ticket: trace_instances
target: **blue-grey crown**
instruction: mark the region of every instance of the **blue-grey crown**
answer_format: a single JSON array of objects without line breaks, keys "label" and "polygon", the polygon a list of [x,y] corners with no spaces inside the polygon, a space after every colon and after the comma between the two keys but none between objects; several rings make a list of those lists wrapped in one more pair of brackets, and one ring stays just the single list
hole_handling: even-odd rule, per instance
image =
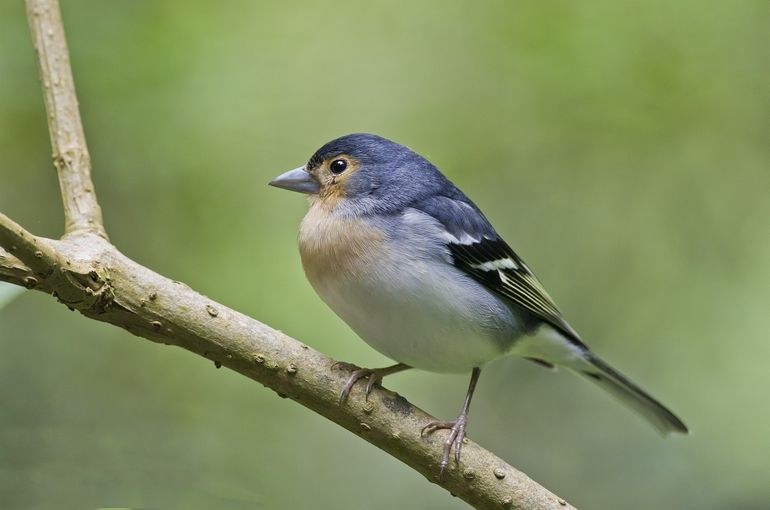
[{"label": "blue-grey crown", "polygon": [[359,162],[359,168],[347,182],[347,198],[352,201],[359,212],[390,212],[399,210],[432,195],[441,194],[452,196],[461,193],[428,160],[404,146],[377,135],[357,133],[343,136],[329,142],[316,151],[307,163],[310,170],[325,160],[345,153]]},{"label": "blue-grey crown", "polygon": [[356,133],[343,136],[328,142],[316,151],[308,162],[308,167],[312,169],[319,165],[325,160],[345,153],[364,164],[381,163],[409,154],[414,154],[410,149],[378,135],[363,133]]}]

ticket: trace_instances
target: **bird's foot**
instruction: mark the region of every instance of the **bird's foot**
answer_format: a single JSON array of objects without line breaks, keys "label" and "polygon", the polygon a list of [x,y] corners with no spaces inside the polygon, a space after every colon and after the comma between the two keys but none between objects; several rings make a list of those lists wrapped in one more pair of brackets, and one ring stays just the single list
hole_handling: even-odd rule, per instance
[{"label": "bird's foot", "polygon": [[439,479],[443,481],[446,468],[448,467],[450,454],[454,446],[454,456],[455,460],[459,465],[463,442],[465,435],[465,430],[467,422],[467,413],[462,413],[456,420],[448,421],[433,421],[427,424],[421,431],[421,436],[432,433],[440,429],[447,429],[450,431],[444,443],[443,454],[440,463]]},{"label": "bird's foot", "polygon": [[339,398],[339,404],[343,403],[348,396],[351,390],[357,381],[361,379],[367,379],[367,384],[365,390],[365,399],[367,402],[370,393],[375,384],[381,383],[383,377],[410,368],[406,365],[402,364],[398,364],[388,367],[373,369],[361,368],[353,364],[342,362],[335,362],[331,368],[335,368],[352,371],[351,375],[341,391]]},{"label": "bird's foot", "polygon": [[362,379],[367,379],[367,382],[365,390],[365,399],[367,402],[370,393],[374,385],[382,381],[382,375],[375,369],[357,368],[352,371],[351,375],[341,391],[339,398],[339,403],[342,404],[349,394],[355,383]]}]

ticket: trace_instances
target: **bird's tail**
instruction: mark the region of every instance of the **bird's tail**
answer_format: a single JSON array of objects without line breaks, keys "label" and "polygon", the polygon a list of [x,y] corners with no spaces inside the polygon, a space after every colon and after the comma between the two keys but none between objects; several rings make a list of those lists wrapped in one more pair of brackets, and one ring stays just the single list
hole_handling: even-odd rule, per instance
[{"label": "bird's tail", "polygon": [[646,419],[663,435],[673,432],[689,434],[687,426],[675,415],[662,404],[631,381],[592,353],[587,351],[584,358],[587,363],[582,365],[576,371],[613,395],[630,408],[638,413]]}]

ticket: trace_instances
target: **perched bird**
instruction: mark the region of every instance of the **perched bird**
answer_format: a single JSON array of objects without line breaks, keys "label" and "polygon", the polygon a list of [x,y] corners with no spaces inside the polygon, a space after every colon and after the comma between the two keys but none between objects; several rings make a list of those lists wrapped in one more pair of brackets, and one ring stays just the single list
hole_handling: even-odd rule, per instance
[{"label": "perched bird", "polygon": [[411,367],[438,372],[473,372],[466,398],[457,420],[426,423],[423,433],[449,428],[440,463],[441,477],[447,467],[452,448],[459,464],[470,402],[483,365],[504,356],[519,356],[549,367],[562,366],[599,385],[644,417],[662,433],[689,431],[682,421],[655,399],[591,352],[564,318],[533,272],[496,232],[479,208],[426,159],[404,146],[372,134],[352,134],[333,140],[318,149],[304,166],[284,173],[269,183],[273,186],[308,194],[310,207],[299,228],[299,249],[306,276],[323,301],[367,343],[399,364],[382,369],[355,369],[339,397],[342,402],[358,379],[368,379],[365,396],[382,377]]}]

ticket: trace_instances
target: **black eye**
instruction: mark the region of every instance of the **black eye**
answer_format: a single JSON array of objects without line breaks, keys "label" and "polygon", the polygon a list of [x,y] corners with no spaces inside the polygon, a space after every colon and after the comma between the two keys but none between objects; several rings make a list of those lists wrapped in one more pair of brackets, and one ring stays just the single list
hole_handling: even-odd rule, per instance
[{"label": "black eye", "polygon": [[337,159],[332,161],[330,165],[330,171],[334,174],[339,174],[345,171],[348,166],[348,162],[344,159]]}]

